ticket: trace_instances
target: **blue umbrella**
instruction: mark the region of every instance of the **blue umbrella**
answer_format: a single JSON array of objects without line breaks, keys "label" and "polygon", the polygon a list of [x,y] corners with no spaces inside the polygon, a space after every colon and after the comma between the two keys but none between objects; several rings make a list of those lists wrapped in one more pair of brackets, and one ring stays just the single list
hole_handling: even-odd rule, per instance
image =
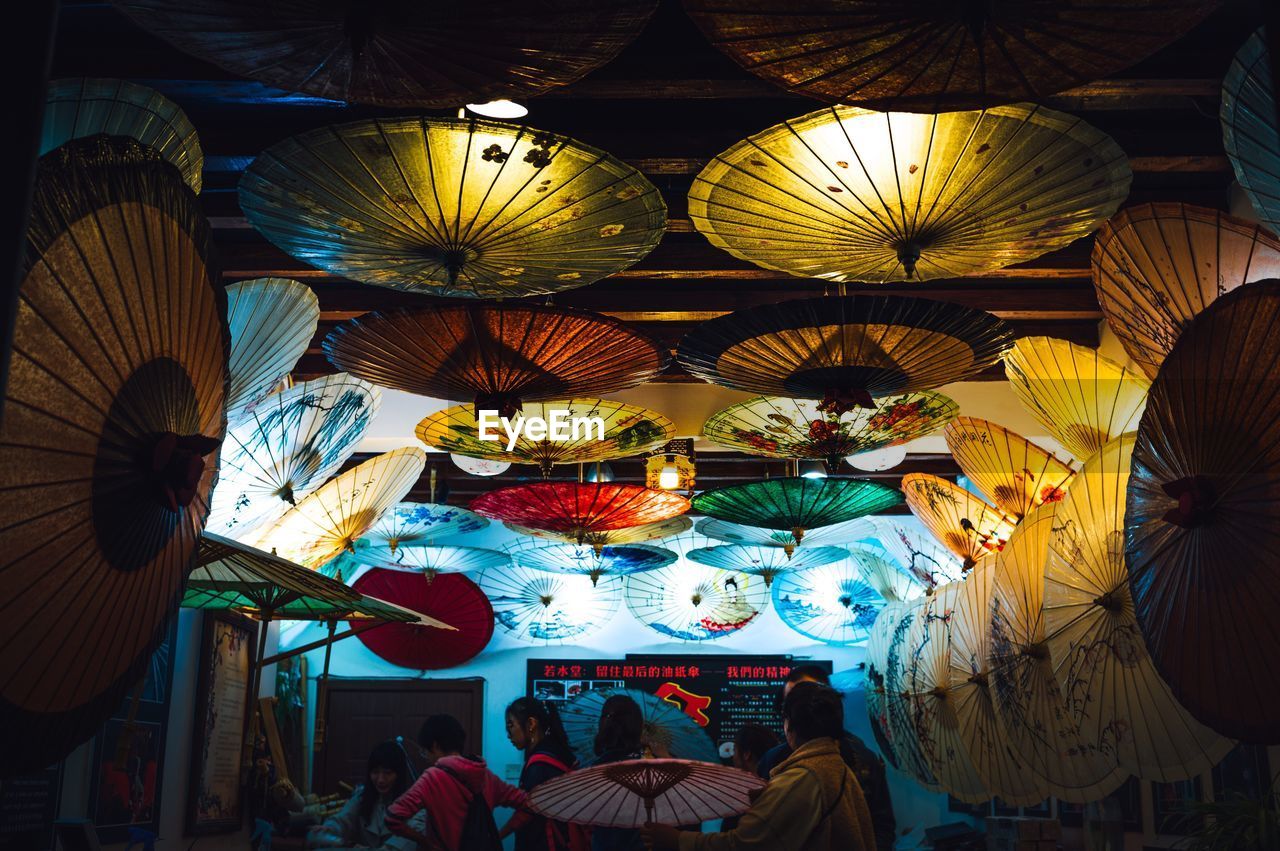
[{"label": "blue umbrella", "polygon": [[616,694],[631,697],[639,706],[643,717],[643,740],[646,750],[652,750],[655,756],[719,763],[720,759],[716,746],[704,729],[675,704],[636,689],[598,689],[583,693],[562,707],[560,713],[569,743],[582,764],[595,760],[594,741],[605,702]]}]

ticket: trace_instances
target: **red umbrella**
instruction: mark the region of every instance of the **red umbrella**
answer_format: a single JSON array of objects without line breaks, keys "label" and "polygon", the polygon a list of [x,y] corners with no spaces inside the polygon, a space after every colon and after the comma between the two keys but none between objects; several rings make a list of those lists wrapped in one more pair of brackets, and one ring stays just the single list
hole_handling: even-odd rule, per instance
[{"label": "red umbrella", "polygon": [[356,636],[374,653],[395,665],[420,670],[444,669],[459,665],[478,655],[488,643],[494,631],[493,609],[487,598],[475,583],[460,574],[439,574],[431,582],[414,573],[375,568],[366,573],[351,586],[359,593],[414,610],[422,614],[447,620],[457,630],[449,632],[411,624],[393,623],[360,633]]},{"label": "red umbrella", "polygon": [[627,484],[596,483],[541,482],[505,488],[482,495],[469,504],[472,511],[491,518],[573,536],[580,545],[593,533],[662,521],[683,514],[689,509],[689,500],[674,493]]},{"label": "red umbrella", "polygon": [[750,792],[764,786],[763,780],[745,771],[712,763],[670,759],[641,759],[610,763],[563,775],[537,786],[528,803],[535,812],[556,820],[603,827],[636,828],[650,822],[669,825],[693,824],[743,813],[750,807]]}]

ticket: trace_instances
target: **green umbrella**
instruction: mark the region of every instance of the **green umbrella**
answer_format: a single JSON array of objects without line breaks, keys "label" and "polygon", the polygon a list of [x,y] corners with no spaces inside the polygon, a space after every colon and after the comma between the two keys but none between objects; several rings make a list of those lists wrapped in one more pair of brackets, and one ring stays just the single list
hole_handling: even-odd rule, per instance
[{"label": "green umbrella", "polygon": [[736,523],[792,532],[797,543],[802,541],[805,530],[834,524],[879,512],[903,501],[900,493],[893,488],[872,482],[843,478],[810,479],[801,477],[785,477],[734,485],[704,492],[693,498],[692,512]]}]

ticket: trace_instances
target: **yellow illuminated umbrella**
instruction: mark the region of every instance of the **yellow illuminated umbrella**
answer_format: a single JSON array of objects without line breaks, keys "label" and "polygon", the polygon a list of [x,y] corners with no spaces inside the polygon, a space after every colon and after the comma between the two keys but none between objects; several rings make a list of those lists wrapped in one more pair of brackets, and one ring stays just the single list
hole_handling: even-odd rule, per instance
[{"label": "yellow illuminated umbrella", "polygon": [[1166,782],[1188,779],[1210,770],[1235,744],[1200,724],[1180,705],[1154,667],[1135,616],[1124,556],[1125,501],[1135,437],[1128,434],[1112,441],[1086,462],[1066,499],[1058,506],[1045,569],[1045,617],[1049,648],[1071,720],[1078,726],[1084,739],[1103,752],[1113,750],[1123,768],[1139,777]]},{"label": "yellow illuminated umbrella", "polygon": [[[671,537],[687,531],[693,526],[693,521],[685,516],[678,516],[665,520],[612,530],[592,532],[585,535],[583,542],[597,548],[606,546],[627,545]],[[503,524],[509,529],[520,534],[566,543],[578,543],[577,535],[533,528],[509,522]]]},{"label": "yellow illuminated umbrella", "polygon": [[227,406],[230,413],[259,401],[290,373],[315,336],[320,311],[317,297],[309,287],[297,281],[281,278],[260,278],[227,285],[227,317],[232,343],[229,359],[230,383]]},{"label": "yellow illuminated umbrella", "polygon": [[579,288],[630,266],[648,254],[666,230],[666,208],[660,192],[636,170],[604,152],[562,136],[517,125],[474,119],[412,117],[377,119],[310,130],[272,146],[251,163],[239,185],[240,204],[250,222],[274,244],[299,259],[340,276],[367,283],[442,296],[517,297]]},{"label": "yellow illuminated umbrella", "polygon": [[907,506],[936,539],[950,551],[961,558],[966,572],[982,555],[1000,550],[1011,535],[1015,521],[971,492],[948,480],[928,474],[913,473],[902,477],[901,486]]},{"label": "yellow illuminated umbrella", "polygon": [[1090,457],[1112,438],[1137,428],[1151,383],[1146,378],[1103,356],[1093,349],[1051,337],[1023,337],[1005,356],[1005,373],[1024,408],[1068,450],[1080,460]]},{"label": "yellow illuminated umbrella", "polygon": [[1087,737],[1076,721],[1059,686],[1048,640],[1044,607],[1045,561],[1058,503],[1047,503],[1023,519],[1002,551],[995,557],[990,634],[991,685],[997,713],[1011,744],[1047,784],[1052,795],[1071,802],[1084,803],[1101,799],[1125,781],[1130,773],[1120,766],[1116,752]]},{"label": "yellow illuminated umbrella", "polygon": [[382,515],[403,498],[417,482],[425,467],[426,454],[421,448],[409,447],[378,455],[343,473],[319,488],[272,525],[254,534],[247,543],[313,570],[319,568],[345,550],[354,551],[356,541],[370,529]]},{"label": "yellow illuminated umbrella", "polygon": [[862,580],[889,602],[908,602],[923,595],[927,589],[918,579],[896,563],[867,547],[849,547],[848,551],[850,560],[856,568]]},{"label": "yellow illuminated umbrella", "polygon": [[1061,500],[1074,475],[1069,465],[1017,434],[989,421],[967,417],[960,417],[947,425],[944,434],[948,448],[966,477],[1000,509],[1018,520],[1040,504]]},{"label": "yellow illuminated umbrella", "polygon": [[605,461],[642,453],[665,444],[675,433],[675,426],[666,416],[640,407],[598,398],[577,398],[524,403],[521,411],[509,419],[499,419],[496,414],[480,419],[473,404],[453,406],[427,416],[417,426],[416,437],[428,446],[453,453],[491,460],[537,464],[545,477],[549,477],[554,465]]},{"label": "yellow illuminated umbrella", "polygon": [[1154,203],[1125,208],[1102,227],[1095,240],[1092,255],[1092,277],[1099,301],[1109,324],[1128,354],[1150,378],[1154,378],[1159,366],[1190,319],[1220,295],[1247,282],[1280,277],[1280,241],[1255,223],[1232,217],[1219,210],[1176,203]]},{"label": "yellow illuminated umbrella", "polygon": [[1035,258],[1093,232],[1127,196],[1131,175],[1126,155],[1107,135],[1074,117],[1027,103],[981,111],[928,114],[879,113],[848,106],[832,106],[764,130],[714,157],[695,179],[689,194],[689,214],[698,230],[713,244],[759,266],[813,279],[877,282],[958,277],[998,269]]}]

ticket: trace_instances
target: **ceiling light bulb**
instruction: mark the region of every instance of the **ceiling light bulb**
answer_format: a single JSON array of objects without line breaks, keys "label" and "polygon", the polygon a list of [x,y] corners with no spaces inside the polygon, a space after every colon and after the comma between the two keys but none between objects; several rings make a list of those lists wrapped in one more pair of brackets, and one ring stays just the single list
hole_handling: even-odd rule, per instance
[{"label": "ceiling light bulb", "polygon": [[680,476],[679,471],[675,464],[674,456],[667,455],[665,465],[659,474],[659,487],[668,490],[673,490],[678,488],[680,484]]},{"label": "ceiling light bulb", "polygon": [[478,104],[467,104],[466,108],[472,112],[482,116],[497,119],[515,119],[527,116],[529,109],[518,103],[504,99],[500,99]]}]

